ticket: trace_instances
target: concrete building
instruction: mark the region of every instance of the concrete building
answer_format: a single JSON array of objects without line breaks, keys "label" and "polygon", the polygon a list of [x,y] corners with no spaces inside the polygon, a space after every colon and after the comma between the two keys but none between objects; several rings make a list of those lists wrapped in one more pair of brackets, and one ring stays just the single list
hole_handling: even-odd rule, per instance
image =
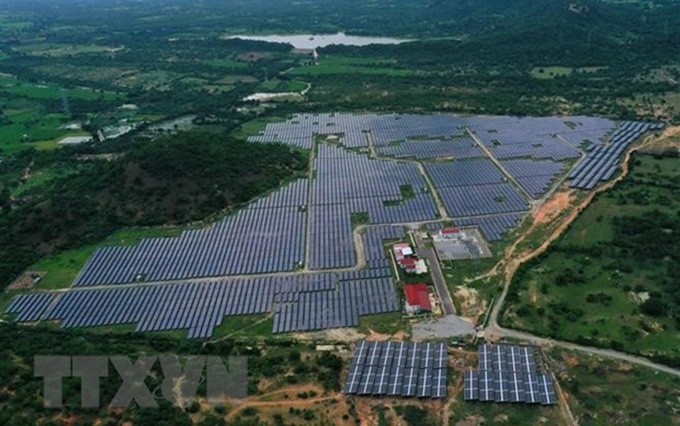
[{"label": "concrete building", "polygon": [[429,290],[427,284],[408,284],[404,286],[405,302],[405,309],[408,314],[415,314],[427,312],[432,312],[432,306],[430,300]]}]

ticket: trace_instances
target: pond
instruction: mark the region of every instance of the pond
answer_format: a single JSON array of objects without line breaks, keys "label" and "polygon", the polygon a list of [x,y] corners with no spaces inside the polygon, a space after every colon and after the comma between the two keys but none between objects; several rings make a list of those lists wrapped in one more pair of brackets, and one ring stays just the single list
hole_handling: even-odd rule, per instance
[{"label": "pond", "polygon": [[230,39],[239,38],[239,39],[261,41],[284,43],[288,43],[299,49],[311,49],[328,46],[333,44],[340,45],[363,46],[374,44],[398,44],[413,40],[382,37],[376,37],[354,36],[340,32],[336,34],[328,34],[314,35],[310,34],[288,35],[268,35],[264,36],[246,35],[236,35],[227,37]]}]

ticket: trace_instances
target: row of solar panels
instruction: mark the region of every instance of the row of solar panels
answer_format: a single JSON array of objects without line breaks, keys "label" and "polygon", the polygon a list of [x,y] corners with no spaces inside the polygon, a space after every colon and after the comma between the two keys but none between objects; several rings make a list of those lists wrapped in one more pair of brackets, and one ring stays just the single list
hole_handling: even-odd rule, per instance
[{"label": "row of solar panels", "polygon": [[551,377],[545,374],[525,373],[516,372],[479,371],[470,370],[465,373],[464,388],[464,401],[473,401],[507,403],[520,403],[550,405],[557,404],[554,384]]},{"label": "row of solar panels", "polygon": [[351,327],[357,326],[359,316],[399,311],[399,300],[394,290],[394,285],[391,277],[342,283],[336,291],[330,291],[302,293],[296,303],[275,305],[273,332],[278,333],[301,331],[310,331],[334,328]]},{"label": "row of solar panels", "polygon": [[386,342],[377,342],[361,341],[357,344],[343,392],[347,394],[431,398],[442,398],[446,397],[447,379],[447,349],[445,343],[419,343],[390,341]]},{"label": "row of solar panels", "polygon": [[506,160],[501,162],[503,166],[534,199],[538,198],[550,189],[555,181],[563,172],[565,164],[546,160],[535,160],[518,159],[514,160]]},{"label": "row of solar panels", "polygon": [[484,153],[474,141],[468,138],[463,139],[445,140],[410,140],[396,144],[377,147],[376,151],[382,156],[401,158],[432,159],[430,158],[477,158],[484,157]]},{"label": "row of solar panels", "polygon": [[626,148],[648,131],[660,130],[665,126],[661,123],[656,124],[633,122],[624,122],[612,137],[608,145],[601,145],[589,152],[584,161],[571,172],[569,176],[572,181],[570,187],[589,190],[595,187],[598,183],[609,180],[617,170],[621,162],[621,157]]},{"label": "row of solar panels", "polygon": [[511,184],[507,183],[498,184],[478,185],[466,187],[447,187],[439,189],[441,199],[448,213],[454,218],[461,217],[489,215],[527,211],[530,207],[528,203]]}]

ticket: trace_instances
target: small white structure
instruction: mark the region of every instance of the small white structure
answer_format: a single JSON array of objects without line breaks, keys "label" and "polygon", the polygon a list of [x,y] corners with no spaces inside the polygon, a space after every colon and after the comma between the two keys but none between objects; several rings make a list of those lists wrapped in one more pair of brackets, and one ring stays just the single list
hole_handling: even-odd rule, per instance
[{"label": "small white structure", "polygon": [[57,143],[60,145],[73,145],[85,143],[92,142],[93,138],[90,136],[73,136],[69,137],[66,137],[62,139]]}]

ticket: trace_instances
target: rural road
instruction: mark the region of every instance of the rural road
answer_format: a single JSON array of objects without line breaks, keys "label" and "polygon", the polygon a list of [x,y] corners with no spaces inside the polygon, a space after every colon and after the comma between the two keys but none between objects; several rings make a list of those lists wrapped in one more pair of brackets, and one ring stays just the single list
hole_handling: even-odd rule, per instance
[{"label": "rural road", "polygon": [[449,291],[438,259],[434,249],[430,247],[426,247],[419,232],[413,232],[413,233],[417,248],[417,252],[420,257],[426,259],[429,265],[432,279],[439,297],[442,303],[442,307],[445,315],[456,315],[456,310]]},{"label": "rural road", "polygon": [[596,348],[563,341],[554,340],[549,338],[544,338],[525,332],[503,328],[496,324],[490,324],[485,330],[485,335],[519,339],[536,345],[545,346],[554,346],[585,353],[594,356],[600,356],[606,358],[613,359],[635,364],[680,377],[680,370],[664,365],[656,363],[644,358],[612,350]]}]

